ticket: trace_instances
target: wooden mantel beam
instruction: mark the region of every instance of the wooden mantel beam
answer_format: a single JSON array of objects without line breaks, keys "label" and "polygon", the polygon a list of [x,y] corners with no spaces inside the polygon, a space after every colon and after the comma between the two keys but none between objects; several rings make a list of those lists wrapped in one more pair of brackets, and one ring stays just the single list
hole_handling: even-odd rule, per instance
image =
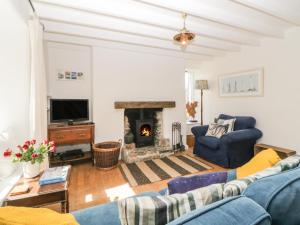
[{"label": "wooden mantel beam", "polygon": [[176,105],[175,101],[127,101],[120,101],[114,103],[115,109],[123,109],[144,108],[175,108],[176,106]]}]

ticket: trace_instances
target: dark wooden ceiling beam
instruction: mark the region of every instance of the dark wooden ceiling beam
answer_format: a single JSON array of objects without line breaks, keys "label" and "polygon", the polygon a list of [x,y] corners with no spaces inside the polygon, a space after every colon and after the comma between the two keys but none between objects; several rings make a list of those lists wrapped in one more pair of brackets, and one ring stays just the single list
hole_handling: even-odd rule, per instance
[{"label": "dark wooden ceiling beam", "polygon": [[176,106],[176,105],[175,101],[117,101],[119,102],[115,102],[114,105],[115,109],[120,109],[144,108],[175,108]]}]

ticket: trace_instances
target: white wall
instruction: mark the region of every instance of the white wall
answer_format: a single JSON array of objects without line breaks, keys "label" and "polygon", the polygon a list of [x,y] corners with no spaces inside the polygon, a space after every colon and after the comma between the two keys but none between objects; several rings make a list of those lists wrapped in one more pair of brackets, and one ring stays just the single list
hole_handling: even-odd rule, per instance
[{"label": "white wall", "polygon": [[[91,64],[91,48],[86,46],[74,45],[48,42],[46,46],[46,56],[47,74],[48,96],[54,99],[87,99],[92,100],[92,87]],[[60,71],[65,71],[84,72],[84,79],[80,80],[57,80],[57,73]],[[90,109],[90,119],[92,114]]]},{"label": "white wall", "polygon": [[94,115],[94,121],[96,124],[96,141],[111,140],[116,140],[123,137],[124,133],[123,120],[124,114],[124,110],[118,110],[114,109],[114,102],[117,101],[176,101],[176,108],[164,109],[163,113],[164,119],[164,133],[166,138],[171,138],[171,124],[175,121],[180,121],[183,126],[183,131],[185,134],[185,123],[186,119],[185,112],[185,103],[184,76],[185,66],[183,60],[170,57],[120,50],[99,47],[93,48],[93,71],[94,75],[93,79]]},{"label": "white wall", "polygon": [[[183,59],[147,53],[98,46],[86,47],[78,45],[64,44],[49,42],[47,44],[47,70],[49,95],[53,98],[81,98],[88,97],[92,99],[93,103],[93,120],[96,126],[95,135],[96,142],[100,141],[117,140],[124,137],[124,110],[118,110],[114,109],[114,101],[176,101],[176,108],[164,109],[164,133],[166,138],[171,138],[171,124],[175,121],[180,121],[183,126],[183,132],[185,132],[185,102],[184,79],[185,64]],[[56,79],[57,69],[72,69],[87,72],[87,78],[85,82],[77,81],[59,81]]]},{"label": "white wall", "polygon": [[[210,121],[220,113],[225,113],[235,115],[249,115],[254,116],[257,120],[257,127],[263,131],[264,135],[261,141],[265,143],[294,149],[300,151],[299,131],[300,123],[299,115],[300,115],[300,54],[300,28],[293,28],[287,31],[284,39],[275,39],[269,38],[263,39],[260,47],[245,47],[241,52],[228,54],[226,57],[219,58],[210,63],[203,63],[201,66],[201,72],[209,81],[210,89],[205,96],[207,103],[205,110],[205,118]],[[222,98],[218,96],[218,90],[217,75],[253,69],[264,68],[264,97],[232,97]]]},{"label": "white wall", "polygon": [[[0,66],[1,70],[0,77],[0,101],[1,105],[0,116],[0,156],[1,158],[4,150],[9,147],[14,148],[17,144],[21,144],[29,135],[29,53],[29,36],[27,24],[27,20],[31,11],[27,1],[17,0],[5,0],[1,2],[0,13],[1,17],[0,24],[1,31],[0,40]],[[1,168],[0,175],[4,172]]]}]

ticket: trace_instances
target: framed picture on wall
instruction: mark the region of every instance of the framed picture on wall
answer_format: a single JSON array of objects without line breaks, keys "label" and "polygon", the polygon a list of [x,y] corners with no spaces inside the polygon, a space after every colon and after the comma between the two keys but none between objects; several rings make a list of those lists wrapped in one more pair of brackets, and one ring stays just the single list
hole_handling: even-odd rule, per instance
[{"label": "framed picture on wall", "polygon": [[79,72],[68,70],[57,69],[57,74],[56,76],[57,80],[66,81],[70,81],[83,80],[84,78],[84,74],[83,72]]},{"label": "framed picture on wall", "polygon": [[252,70],[241,72],[233,73],[231,74],[221,75],[218,77],[219,91],[219,95],[222,97],[228,97],[259,96],[263,96],[264,82],[264,74],[263,69],[254,69],[256,70]]},{"label": "framed picture on wall", "polygon": [[58,70],[57,73],[57,80],[64,80],[65,79],[64,72],[62,70]]},{"label": "framed picture on wall", "polygon": [[71,72],[71,79],[73,80],[77,80],[77,72]]},{"label": "framed picture on wall", "polygon": [[71,73],[69,71],[65,71],[65,78],[66,80],[70,80],[71,78]]},{"label": "framed picture on wall", "polygon": [[83,72],[78,72],[77,74],[77,78],[78,80],[82,80],[84,76],[83,77]]}]

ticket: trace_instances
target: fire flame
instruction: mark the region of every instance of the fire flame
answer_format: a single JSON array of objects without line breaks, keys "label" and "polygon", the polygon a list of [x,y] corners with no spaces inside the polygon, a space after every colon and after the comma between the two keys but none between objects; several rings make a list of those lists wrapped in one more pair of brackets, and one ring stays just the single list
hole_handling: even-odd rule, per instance
[{"label": "fire flame", "polygon": [[145,127],[141,130],[141,135],[144,136],[150,136],[151,134],[151,133],[150,129],[149,129]]}]

